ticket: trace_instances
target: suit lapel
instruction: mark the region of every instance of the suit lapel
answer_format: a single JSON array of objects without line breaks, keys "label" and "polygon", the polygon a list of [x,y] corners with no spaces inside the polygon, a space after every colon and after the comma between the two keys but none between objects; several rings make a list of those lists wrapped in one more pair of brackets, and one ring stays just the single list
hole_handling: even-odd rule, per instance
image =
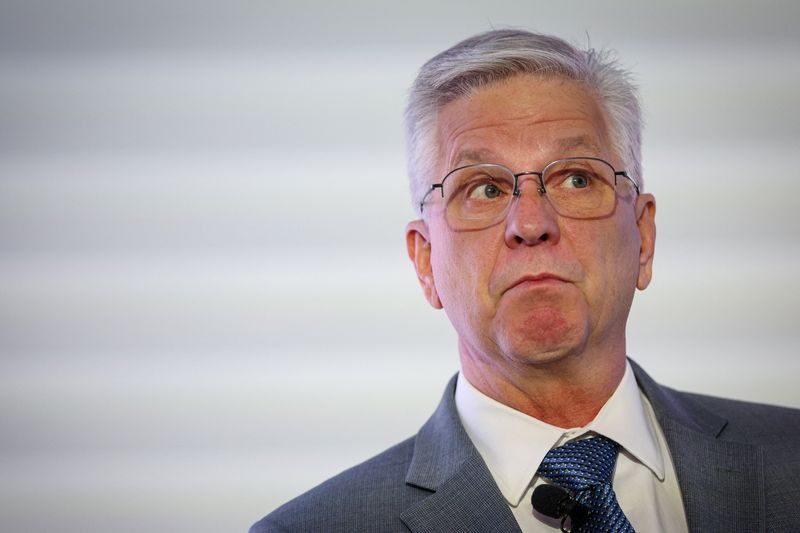
[{"label": "suit lapel", "polygon": [[727,423],[725,419],[709,411],[694,398],[657,385],[636,363],[631,362],[639,385],[651,403],[666,438],[681,490],[689,531],[763,531],[765,527],[765,511],[762,449],[756,446],[723,440],[719,437]]},{"label": "suit lapel", "polygon": [[507,533],[520,531],[515,519],[480,455],[474,447],[459,420],[454,399],[456,377],[450,382],[436,411],[416,436],[414,452],[406,479],[408,484],[431,491],[431,495],[402,512],[400,518],[413,533],[451,532],[457,531],[467,533],[488,532]]},{"label": "suit lapel", "polygon": [[420,502],[401,513],[400,518],[413,533],[424,533],[462,532],[469,533],[488,532],[507,533],[520,531],[517,523],[481,458],[477,457],[462,464],[453,476],[439,486],[435,492]]}]

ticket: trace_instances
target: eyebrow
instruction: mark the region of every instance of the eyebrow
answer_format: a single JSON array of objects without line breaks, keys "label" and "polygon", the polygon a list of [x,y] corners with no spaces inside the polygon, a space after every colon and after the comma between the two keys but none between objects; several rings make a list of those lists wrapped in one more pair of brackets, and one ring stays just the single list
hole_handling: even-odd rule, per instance
[{"label": "eyebrow", "polygon": [[476,150],[470,149],[458,152],[456,157],[453,162],[452,167],[458,167],[471,164],[477,164],[491,162],[495,162],[497,159],[496,155],[491,150],[479,149]]},{"label": "eyebrow", "polygon": [[600,153],[600,148],[593,140],[586,136],[581,135],[581,136],[570,137],[559,140],[557,144],[558,150],[564,152],[569,152],[578,149],[585,149],[596,153]]}]

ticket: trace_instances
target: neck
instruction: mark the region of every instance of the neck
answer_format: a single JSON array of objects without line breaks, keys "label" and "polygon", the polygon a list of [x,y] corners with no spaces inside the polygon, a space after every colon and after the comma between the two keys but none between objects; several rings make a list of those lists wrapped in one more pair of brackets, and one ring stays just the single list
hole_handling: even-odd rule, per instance
[{"label": "neck", "polygon": [[512,408],[544,422],[562,428],[582,427],[592,420],[614,392],[624,375],[626,362],[624,345],[621,351],[613,351],[614,355],[584,352],[578,355],[568,355],[543,362],[511,362],[507,359],[499,362],[492,358],[473,357],[462,343],[460,347],[462,372],[473,386],[484,394]]}]

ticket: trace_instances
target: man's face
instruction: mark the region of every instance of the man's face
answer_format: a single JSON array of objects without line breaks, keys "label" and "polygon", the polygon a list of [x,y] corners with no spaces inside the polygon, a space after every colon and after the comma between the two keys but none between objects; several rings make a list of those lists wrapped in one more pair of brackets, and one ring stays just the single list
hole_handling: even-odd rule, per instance
[{"label": "man's face", "polygon": [[[635,287],[644,288],[649,284],[655,231],[653,219],[655,206],[652,195],[623,194],[611,216],[587,220],[566,218],[556,214],[546,197],[537,194],[538,178],[529,175],[521,184],[522,195],[514,201],[505,220],[481,230],[457,231],[445,221],[443,198],[433,193],[426,204],[426,219],[408,224],[407,243],[421,283],[432,306],[444,308],[459,335],[461,356],[492,364],[539,364],[578,354],[625,354],[624,330]],[[438,162],[434,182],[456,167],[477,163],[499,163],[516,172],[541,170],[554,159],[576,156],[603,157],[620,171],[624,166],[612,150],[604,116],[592,95],[576,82],[522,75],[483,88],[444,107],[438,116]]]}]

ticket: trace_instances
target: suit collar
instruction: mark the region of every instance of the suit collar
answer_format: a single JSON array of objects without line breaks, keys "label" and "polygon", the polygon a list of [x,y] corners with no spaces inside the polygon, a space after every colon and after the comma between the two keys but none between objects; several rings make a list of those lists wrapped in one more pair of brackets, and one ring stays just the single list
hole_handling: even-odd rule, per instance
[{"label": "suit collar", "polygon": [[464,463],[477,453],[459,420],[454,399],[457,374],[449,381],[438,407],[416,436],[414,452],[406,478],[406,482],[412,485],[434,491],[461,468]]},{"label": "suit collar", "polygon": [[456,531],[468,533],[487,532],[519,532],[518,525],[485,464],[464,430],[458,417],[454,399],[456,379],[455,376],[448,384],[438,408],[417,435],[413,455],[406,479],[407,483],[433,492],[434,493],[401,513],[401,519],[413,533],[426,533]]},{"label": "suit collar", "polygon": [[683,396],[676,395],[674,391],[659,385],[637,364],[629,358],[630,363],[639,386],[652,405],[659,422],[663,425],[666,418],[691,430],[710,437],[715,437],[719,435],[727,424],[727,420],[696,404],[688,404]]},{"label": "suit collar", "polygon": [[728,423],[726,419],[710,411],[697,399],[657,385],[635,362],[631,361],[639,386],[650,401],[668,444],[681,490],[689,531],[764,531],[765,525],[763,450],[758,446],[726,440],[721,437]]}]

